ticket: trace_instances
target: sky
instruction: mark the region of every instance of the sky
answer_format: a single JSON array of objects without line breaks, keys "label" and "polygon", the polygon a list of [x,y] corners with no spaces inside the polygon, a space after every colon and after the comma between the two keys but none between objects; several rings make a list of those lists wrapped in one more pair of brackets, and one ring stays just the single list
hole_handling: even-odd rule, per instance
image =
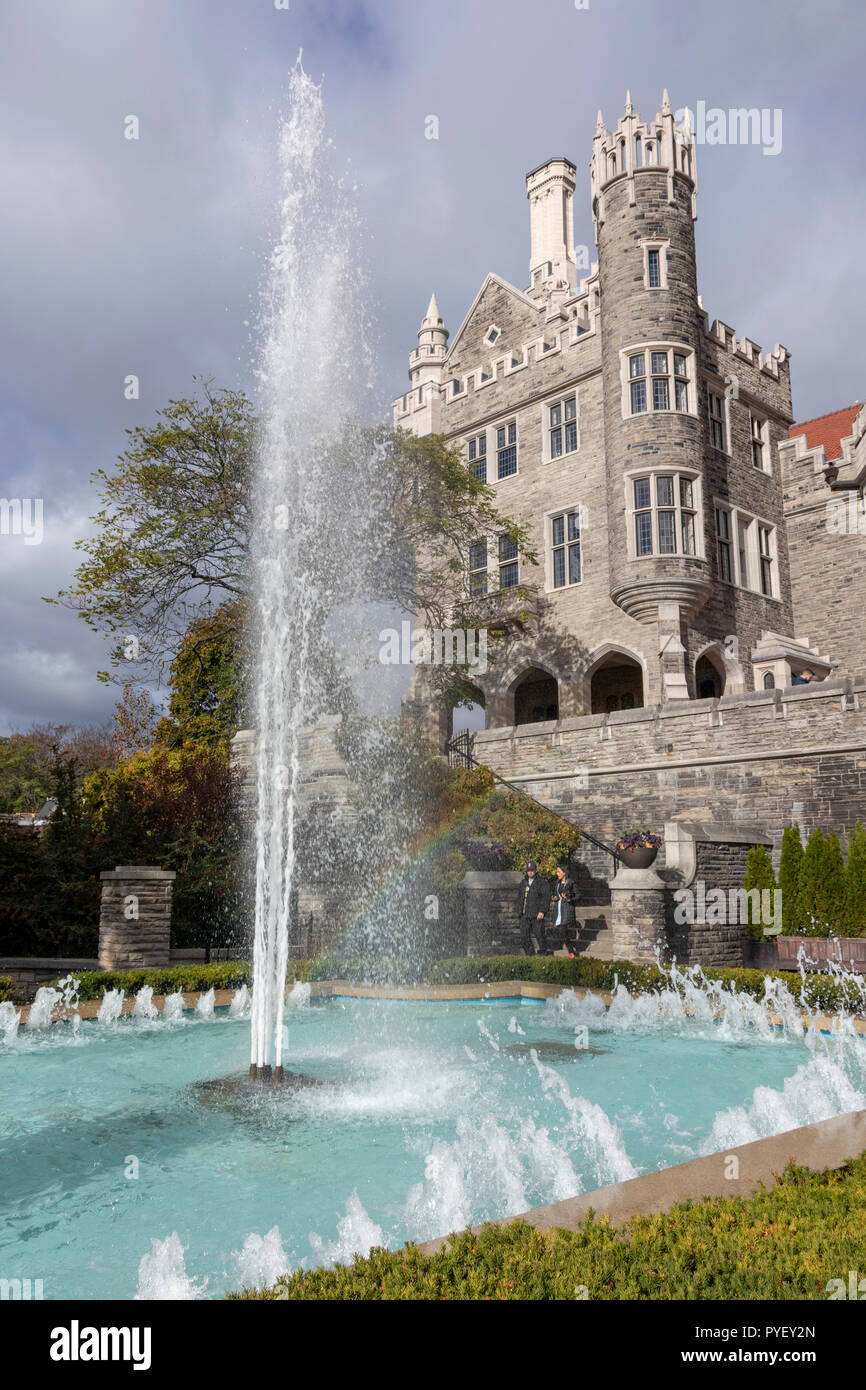
[{"label": "sky", "polygon": [[[0,534],[0,735],[40,722],[89,723],[106,717],[119,694],[96,681],[108,648],[73,612],[41,601],[69,584],[98,499],[89,475],[114,463],[129,427],[149,423],[169,398],[191,393],[195,376],[251,390],[257,350],[254,327],[264,266],[276,227],[275,134],[298,51],[308,74],[322,81],[335,156],[357,198],[382,419],[406,386],[407,357],[432,290],[453,334],[488,270],[525,287],[530,246],[524,174],[552,156],[567,155],[578,165],[575,242],[592,246],[588,164],[597,109],[615,126],[629,88],[636,111],[652,118],[667,86],[674,107],[756,108],[782,112],[782,145],[774,156],[751,144],[698,147],[698,271],[704,308],[768,350],[780,341],[791,351],[795,414],[801,421],[864,398],[866,148],[860,116],[866,16],[862,0],[725,0],[669,0],[662,6],[623,0],[478,0],[287,0],[144,0],[4,0],[0,22],[0,147],[4,209],[0,225],[0,497],[43,499],[43,540]],[[127,375],[139,376],[139,400],[124,398]],[[138,140],[124,138],[129,115],[138,119]]]}]

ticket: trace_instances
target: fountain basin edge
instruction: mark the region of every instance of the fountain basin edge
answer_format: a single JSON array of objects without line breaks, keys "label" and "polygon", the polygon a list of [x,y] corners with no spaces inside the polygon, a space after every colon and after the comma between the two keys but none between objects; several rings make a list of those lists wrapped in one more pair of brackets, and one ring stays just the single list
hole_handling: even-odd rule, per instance
[{"label": "fountain basin edge", "polygon": [[[615,1227],[624,1224],[634,1217],[661,1213],[686,1200],[698,1201],[707,1197],[753,1197],[762,1183],[769,1187],[789,1162],[817,1171],[839,1169],[866,1149],[866,1109],[847,1113],[663,1169],[516,1215],[484,1224],[506,1226],[521,1220],[542,1230],[553,1228],[578,1230],[591,1209],[596,1217],[607,1216]],[[443,1248],[454,1232],[417,1245],[419,1252],[431,1256]],[[736,1156],[739,1162],[739,1178],[726,1177],[729,1158]],[[478,1224],[469,1228],[476,1234],[483,1228]]]}]

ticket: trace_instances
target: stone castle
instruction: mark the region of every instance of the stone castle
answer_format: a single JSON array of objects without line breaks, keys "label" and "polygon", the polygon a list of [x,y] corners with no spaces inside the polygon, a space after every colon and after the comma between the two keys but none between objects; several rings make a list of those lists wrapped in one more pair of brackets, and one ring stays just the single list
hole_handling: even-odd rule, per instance
[{"label": "stone castle", "polygon": [[[526,565],[507,536],[481,538],[468,558],[467,584],[491,616],[508,615],[508,589],[528,590],[537,612],[530,636],[509,644],[507,659],[477,680],[489,730],[786,687],[806,667],[818,678],[866,671],[866,645],[852,602],[866,584],[866,538],[827,530],[827,501],[836,496],[862,499],[866,467],[866,411],[855,408],[794,428],[788,350],[779,344],[768,353],[718,320],[710,323],[698,293],[694,228],[697,211],[697,149],[689,126],[678,125],[665,92],[660,113],[645,123],[629,102],[613,132],[598,118],[590,166],[592,211],[599,257],[585,278],[578,280],[573,229],[574,163],[554,158],[527,175],[530,222],[529,286],[524,291],[489,273],[452,341],[433,296],[408,361],[411,389],[394,403],[394,424],[415,434],[440,433],[494,489],[499,511],[529,527],[541,564]],[[416,709],[425,705],[424,671],[419,667],[412,698]],[[449,734],[447,710],[431,711],[440,740]]]},{"label": "stone castle", "polygon": [[[499,511],[529,529],[539,564],[530,566],[507,535],[479,537],[467,557],[465,582],[480,611],[499,627],[528,607],[534,615],[473,678],[485,727],[472,735],[474,758],[606,843],[635,822],[664,834],[664,848],[646,883],[633,882],[598,845],[585,838],[575,870],[581,895],[576,949],[600,956],[645,958],[659,948],[691,961],[736,966],[744,961],[743,928],[697,922],[681,929],[671,918],[671,889],[701,880],[723,890],[741,887],[748,848],[762,842],[777,856],[783,829],[793,822],[846,834],[866,813],[866,642],[859,603],[866,597],[866,408],[856,405],[798,425],[792,407],[788,349],[778,344],[768,352],[703,311],[696,270],[697,154],[694,134],[676,118],[665,92],[659,114],[644,122],[629,101],[613,132],[598,117],[589,169],[598,263],[574,244],[572,205],[578,175],[569,158],[553,158],[527,175],[530,222],[529,285],[521,290],[490,272],[453,339],[433,296],[409,359],[410,388],[394,405],[395,425],[417,435],[439,433],[494,490]],[[465,949],[473,955],[519,948],[512,900],[519,875],[476,873],[466,876]],[[456,716],[436,696],[428,667],[417,665],[405,704],[444,753]],[[320,729],[322,777],[310,778],[309,795],[344,804],[348,786],[329,729]],[[303,893],[308,942],[323,942],[334,910],[316,885]],[[251,735],[239,734],[235,760],[249,767]]]},{"label": "stone castle", "polygon": [[[697,149],[689,124],[678,121],[665,92],[659,114],[647,122],[627,103],[614,131],[598,116],[590,164],[590,192],[598,259],[580,279],[572,222],[577,167],[560,156],[527,175],[530,222],[529,285],[521,290],[490,272],[453,339],[433,296],[409,359],[410,389],[394,403],[394,425],[416,434],[440,433],[495,490],[500,512],[529,528],[540,564],[527,565],[508,536],[480,537],[467,558],[468,591],[498,624],[529,601],[535,618],[474,681],[486,726],[474,735],[474,757],[552,808],[609,839],[636,820],[664,833],[661,879],[671,885],[703,877],[721,888],[741,885],[747,848],[763,842],[777,855],[783,828],[793,822],[846,834],[866,809],[866,645],[859,605],[866,592],[866,409],[857,404],[802,424],[794,423],[788,349],[778,344],[768,352],[705,312],[698,290],[694,228],[697,212]],[[626,949],[611,931],[611,863],[587,842],[582,852],[583,902],[579,947],[602,955]],[[697,927],[678,935],[668,922],[667,943],[684,959],[734,964],[742,961],[742,933]],[[453,712],[436,702],[426,668],[418,666],[406,704],[444,750],[453,728]],[[504,931],[510,887],[505,885],[501,917],[480,925],[485,950]]]}]

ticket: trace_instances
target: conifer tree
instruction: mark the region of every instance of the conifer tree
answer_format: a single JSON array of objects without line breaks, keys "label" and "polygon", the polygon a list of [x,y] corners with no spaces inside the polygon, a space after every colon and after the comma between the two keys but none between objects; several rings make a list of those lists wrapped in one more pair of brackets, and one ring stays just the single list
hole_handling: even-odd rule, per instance
[{"label": "conifer tree", "polygon": [[837,936],[843,932],[845,912],[846,866],[838,835],[833,832],[826,837],[826,873],[824,877],[822,899],[823,914],[827,921],[828,934]]},{"label": "conifer tree", "polygon": [[826,936],[840,932],[843,914],[843,897],[845,889],[845,871],[844,862],[837,834],[826,835],[817,827],[809,837],[804,856],[801,883],[801,901],[803,912],[802,930],[809,935]]},{"label": "conifer tree", "polygon": [[[775,890],[776,884],[771,858],[765,846],[753,846],[747,853],[744,886],[747,893],[754,889],[760,894],[762,890],[769,890],[771,894]],[[748,907],[748,919],[745,933],[750,940],[764,940],[764,925],[761,913],[761,898],[759,897],[756,904],[750,897]]]},{"label": "conifer tree", "polygon": [[819,903],[821,896],[821,884],[825,870],[826,844],[824,835],[820,827],[816,827],[809,836],[804,853],[801,872],[799,902],[801,917],[799,930],[806,935],[826,935],[826,929],[819,920]]},{"label": "conifer tree", "polygon": [[804,854],[799,825],[795,824],[784,829],[782,841],[778,885],[782,893],[782,908],[783,930],[786,934],[795,934],[800,930],[802,911],[800,900],[802,869]]},{"label": "conifer tree", "polygon": [[866,831],[859,819],[849,837],[847,864],[845,876],[844,915],[844,934],[850,936],[866,936]]}]

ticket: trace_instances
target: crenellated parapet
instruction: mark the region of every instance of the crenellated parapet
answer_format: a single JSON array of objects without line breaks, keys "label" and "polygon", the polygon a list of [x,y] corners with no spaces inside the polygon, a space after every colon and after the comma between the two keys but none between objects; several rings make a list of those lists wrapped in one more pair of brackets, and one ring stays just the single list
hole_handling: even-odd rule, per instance
[{"label": "crenellated parapet", "polygon": [[784,345],[777,344],[765,354],[761,346],[746,336],[740,337],[734,329],[719,319],[711,321],[699,298],[698,303],[702,318],[703,331],[708,339],[728,353],[733,359],[737,359],[765,373],[778,382],[781,372],[788,372],[791,353]]},{"label": "crenellated parapet", "polygon": [[592,210],[597,242],[599,230],[607,216],[610,190],[622,181],[628,187],[628,203],[633,206],[637,203],[637,182],[643,178],[665,175],[668,203],[676,205],[675,184],[678,179],[685,184],[690,196],[691,217],[696,220],[697,175],[695,138],[686,113],[685,119],[678,123],[665,89],[661,109],[653,120],[645,122],[633,109],[629,92],[626,96],[625,112],[612,132],[606,128],[601,111],[598,115],[591,161],[591,188]]}]

